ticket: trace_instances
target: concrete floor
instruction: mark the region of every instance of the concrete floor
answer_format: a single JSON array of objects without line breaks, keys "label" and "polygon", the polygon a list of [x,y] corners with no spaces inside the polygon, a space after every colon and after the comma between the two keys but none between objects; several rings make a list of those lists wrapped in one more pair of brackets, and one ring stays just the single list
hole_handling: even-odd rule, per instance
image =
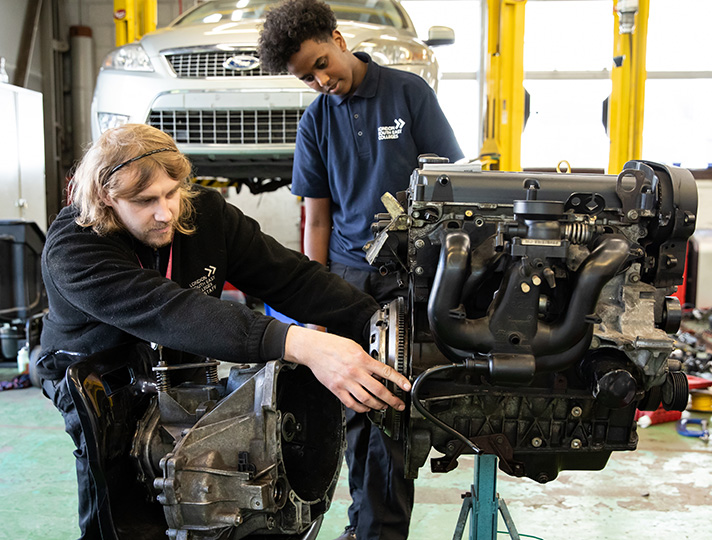
[{"label": "concrete floor", "polygon": [[[542,486],[528,479],[517,479],[498,473],[498,491],[507,504],[522,538],[608,540],[660,538],[667,540],[705,539],[711,537],[712,515],[712,447],[696,438],[682,437],[676,433],[674,422],[639,430],[641,444],[635,453],[615,453],[605,470],[597,472],[563,472],[556,481]],[[61,416],[36,388],[0,392],[0,539],[25,540],[68,540],[77,537],[75,479],[71,441],[64,432]],[[436,540],[452,538],[461,504],[460,496],[472,483],[473,457],[463,457],[456,471],[437,475],[424,468],[416,484],[416,502],[409,540]],[[333,540],[344,529],[349,498],[345,471],[343,467],[334,502],[324,521],[318,540]]]}]

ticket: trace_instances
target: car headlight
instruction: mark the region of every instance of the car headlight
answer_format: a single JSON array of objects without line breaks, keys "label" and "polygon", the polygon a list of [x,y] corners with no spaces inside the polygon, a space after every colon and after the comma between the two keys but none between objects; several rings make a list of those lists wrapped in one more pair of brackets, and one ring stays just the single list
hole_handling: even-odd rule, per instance
[{"label": "car headlight", "polygon": [[99,112],[98,115],[98,121],[101,134],[103,133],[108,129],[118,127],[123,125],[127,123],[129,119],[129,116],[125,115],[109,113],[103,113]]},{"label": "car headlight", "polygon": [[148,55],[140,45],[134,43],[119,48],[113,51],[106,56],[102,64],[102,69],[109,69],[131,71],[153,72],[154,70]]},{"label": "car headlight", "polygon": [[416,42],[407,42],[378,38],[364,41],[354,48],[352,52],[364,52],[370,55],[374,61],[381,65],[424,64],[434,63],[433,52],[423,44]]}]

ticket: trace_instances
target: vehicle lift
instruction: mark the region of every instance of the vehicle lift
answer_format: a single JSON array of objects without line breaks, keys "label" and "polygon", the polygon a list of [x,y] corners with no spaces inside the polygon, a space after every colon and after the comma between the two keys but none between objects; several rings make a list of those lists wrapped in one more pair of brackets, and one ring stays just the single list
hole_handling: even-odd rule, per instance
[{"label": "vehicle lift", "polygon": [[137,41],[144,35],[156,29],[157,25],[157,0],[114,0],[114,10],[113,15],[115,26],[115,45],[118,47]]},{"label": "vehicle lift", "polygon": [[[483,0],[482,5],[482,55],[480,69],[480,94],[483,98],[481,148],[478,158],[485,170],[520,171],[521,137],[526,115],[526,94],[523,84],[524,78],[523,61],[525,6],[527,0]],[[627,161],[642,158],[642,138],[646,72],[646,48],[650,0],[613,0],[614,13],[613,54],[611,73],[612,91],[608,103],[606,126],[610,141],[608,172],[616,175]]]}]

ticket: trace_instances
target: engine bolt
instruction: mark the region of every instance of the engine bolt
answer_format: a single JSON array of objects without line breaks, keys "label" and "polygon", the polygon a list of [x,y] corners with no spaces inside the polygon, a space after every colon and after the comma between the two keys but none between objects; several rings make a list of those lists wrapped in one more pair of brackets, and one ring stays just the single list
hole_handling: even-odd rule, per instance
[{"label": "engine bolt", "polygon": [[521,287],[522,292],[526,294],[526,293],[530,292],[530,286],[526,282],[522,282],[520,287]]},{"label": "engine bolt", "polygon": [[574,449],[578,449],[582,448],[582,444],[581,440],[577,439],[573,439],[570,444],[571,448]]},{"label": "engine bolt", "polygon": [[541,446],[543,442],[542,439],[538,437],[534,437],[531,441],[532,446],[536,448],[542,447]]},{"label": "engine bolt", "polygon": [[596,349],[600,347],[600,340],[598,337],[594,336],[591,341],[591,345],[589,346],[593,349]]},{"label": "engine bolt", "polygon": [[419,238],[415,240],[414,244],[417,249],[420,249],[424,247],[425,245],[425,244],[424,240]]},{"label": "engine bolt", "polygon": [[639,214],[637,210],[631,209],[627,214],[628,219],[632,220],[636,220],[639,218]]},{"label": "engine bolt", "polygon": [[571,416],[577,418],[581,416],[583,411],[582,411],[581,407],[577,406],[576,406],[572,408],[571,412]]},{"label": "engine bolt", "polygon": [[638,283],[640,280],[640,275],[638,274],[631,274],[629,280],[633,283]]},{"label": "engine bolt", "polygon": [[415,274],[417,275],[421,275],[424,273],[424,269],[421,267],[419,266],[415,268]]},{"label": "engine bolt", "polygon": [[536,286],[540,286],[541,284],[541,278],[537,275],[533,275],[532,278],[532,283]]},{"label": "engine bolt", "polygon": [[549,480],[549,478],[547,474],[542,472],[538,475],[537,476],[536,481],[543,484],[548,482]]}]

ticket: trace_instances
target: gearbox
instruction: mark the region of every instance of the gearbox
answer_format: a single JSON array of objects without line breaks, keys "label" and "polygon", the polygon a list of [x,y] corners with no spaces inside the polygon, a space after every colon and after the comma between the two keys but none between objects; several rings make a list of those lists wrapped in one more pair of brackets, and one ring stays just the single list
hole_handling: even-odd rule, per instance
[{"label": "gearbox", "polygon": [[672,295],[682,282],[688,237],[693,233],[697,209],[697,188],[690,171],[641,161],[629,161],[619,175],[571,174],[483,171],[474,166],[453,165],[430,156],[413,172],[408,190],[397,198],[383,197],[389,214],[381,214],[374,225],[375,239],[367,247],[367,259],[383,273],[399,272],[408,286],[408,296],[393,301],[372,317],[370,353],[413,381],[412,395],[400,395],[408,402],[405,411],[370,412],[371,419],[394,439],[403,441],[407,476],[414,478],[434,447],[442,456],[431,459],[431,469],[444,472],[454,468],[461,453],[497,454],[502,471],[547,483],[562,470],[598,470],[604,467],[612,451],[637,448],[635,409],[654,410],[662,404],[667,410],[684,410],[688,396],[687,380],[679,362],[669,358],[681,317],[680,302]]},{"label": "gearbox", "polygon": [[232,365],[228,378],[218,379],[216,361],[197,358],[180,363],[157,361],[155,352],[144,343],[118,347],[78,361],[68,368],[67,381],[86,436],[90,471],[96,488],[101,536],[106,539],[127,538],[189,540],[229,540],[268,538],[272,540],[313,540],[318,533],[322,516],[330,505],[337,482],[343,454],[344,421],[342,405],[304,366],[273,361],[263,365]]}]

